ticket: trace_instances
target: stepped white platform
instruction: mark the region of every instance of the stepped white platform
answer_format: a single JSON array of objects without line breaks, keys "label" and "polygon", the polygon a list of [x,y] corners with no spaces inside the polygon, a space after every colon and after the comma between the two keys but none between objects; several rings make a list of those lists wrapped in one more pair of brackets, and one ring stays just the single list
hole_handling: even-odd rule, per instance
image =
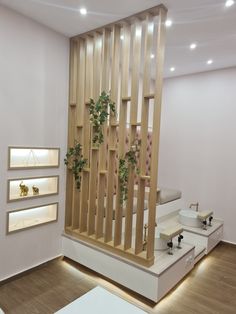
[{"label": "stepped white platform", "polygon": [[147,313],[135,306],[109,292],[101,287],[98,286],[79,298],[57,312],[54,314],[79,314],[77,313],[86,314],[94,314],[92,313],[101,314],[119,314],[123,313],[132,314],[143,314]]},{"label": "stepped white platform", "polygon": [[[63,255],[85,266],[122,285],[156,302],[158,301],[173,287],[194,267],[194,246],[189,244],[183,244],[183,248],[181,250],[174,248],[174,255],[168,255],[166,251],[155,251],[155,264],[149,268],[144,267],[121,257],[90,244],[84,242],[64,233],[63,236]],[[174,244],[176,248],[177,243]]]},{"label": "stepped white platform", "polygon": [[70,235],[64,233],[62,237],[63,251],[63,255],[91,269],[153,301],[157,302],[161,299],[182,279],[192,270],[194,266],[201,258],[207,254],[222,240],[223,232],[223,222],[215,219],[212,222],[212,227],[208,227],[208,231],[201,228],[188,227],[179,223],[178,216],[178,211],[174,211],[158,219],[158,228],[162,229],[179,227],[183,229],[184,240],[181,245],[183,249],[177,249],[177,238],[173,239],[174,246],[173,255],[168,255],[167,250],[155,251],[155,261],[154,265],[148,268],[144,267],[98,247],[78,239]]}]

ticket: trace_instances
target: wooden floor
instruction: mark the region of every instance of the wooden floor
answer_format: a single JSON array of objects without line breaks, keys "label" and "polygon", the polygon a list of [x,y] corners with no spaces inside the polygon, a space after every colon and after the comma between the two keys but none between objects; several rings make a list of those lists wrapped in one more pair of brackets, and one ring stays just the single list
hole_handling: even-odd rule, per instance
[{"label": "wooden floor", "polygon": [[[60,259],[50,262],[35,270],[0,286],[0,307],[7,313],[30,314],[42,314],[53,313],[96,286],[100,285],[119,296],[132,303],[140,307],[149,313],[168,314],[236,314],[236,247],[231,245],[220,243],[210,255],[201,261],[187,277],[160,302],[157,305],[123,288],[100,277],[95,273],[73,262],[66,259]],[[83,314],[94,314],[92,313],[80,313]]]}]

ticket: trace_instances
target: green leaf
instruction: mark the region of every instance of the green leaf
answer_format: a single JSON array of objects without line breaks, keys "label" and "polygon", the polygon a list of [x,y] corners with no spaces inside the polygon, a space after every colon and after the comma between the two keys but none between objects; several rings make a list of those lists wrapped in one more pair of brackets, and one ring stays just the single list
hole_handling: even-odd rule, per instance
[{"label": "green leaf", "polygon": [[70,162],[68,161],[71,160],[72,168],[72,173],[73,173],[76,184],[77,189],[81,190],[80,189],[81,183],[81,173],[87,163],[87,159],[84,159],[82,153],[82,146],[80,143],[76,142],[75,141],[75,146],[69,149],[64,160],[65,165],[68,167]]}]

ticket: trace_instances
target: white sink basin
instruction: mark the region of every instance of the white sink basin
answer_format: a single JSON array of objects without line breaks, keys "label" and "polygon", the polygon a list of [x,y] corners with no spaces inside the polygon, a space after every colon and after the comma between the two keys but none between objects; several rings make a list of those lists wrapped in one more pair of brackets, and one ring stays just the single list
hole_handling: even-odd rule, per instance
[{"label": "white sink basin", "polygon": [[181,209],[179,213],[179,222],[183,225],[191,227],[195,227],[200,228],[202,227],[202,223],[198,217],[198,212],[190,209]]},{"label": "white sink basin", "polygon": [[168,249],[167,244],[168,241],[160,238],[160,233],[165,229],[163,228],[157,227],[155,230],[155,242],[154,249],[157,251],[161,251],[166,250]]}]

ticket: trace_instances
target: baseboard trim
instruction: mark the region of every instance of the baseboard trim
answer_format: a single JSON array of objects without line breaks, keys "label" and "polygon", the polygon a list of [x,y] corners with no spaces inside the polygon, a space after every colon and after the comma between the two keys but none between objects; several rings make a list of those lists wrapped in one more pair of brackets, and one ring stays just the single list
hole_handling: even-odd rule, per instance
[{"label": "baseboard trim", "polygon": [[236,246],[236,243],[234,242],[228,241],[226,240],[222,240],[223,243],[225,243],[229,244],[233,246]]},{"label": "baseboard trim", "polygon": [[42,267],[48,263],[58,259],[63,257],[62,256],[61,254],[54,257],[50,258],[31,267],[31,268],[20,271],[8,277],[4,278],[1,280],[0,281],[0,286],[1,286],[9,282],[22,277]]}]

